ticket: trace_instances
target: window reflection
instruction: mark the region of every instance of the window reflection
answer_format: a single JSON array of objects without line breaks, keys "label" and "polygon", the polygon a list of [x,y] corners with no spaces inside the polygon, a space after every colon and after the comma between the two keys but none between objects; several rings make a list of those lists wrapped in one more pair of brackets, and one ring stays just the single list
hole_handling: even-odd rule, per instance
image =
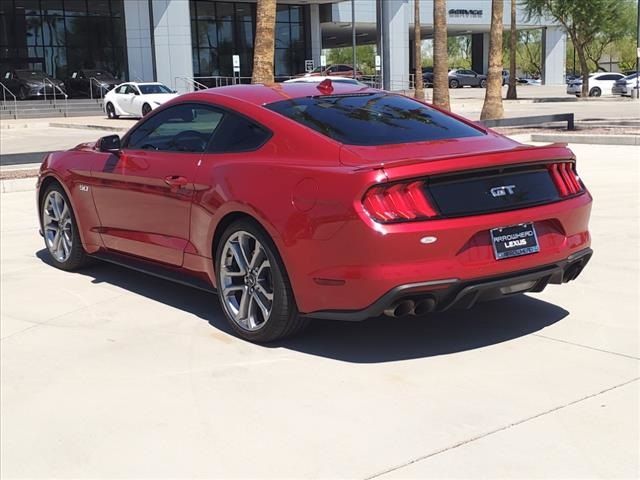
[{"label": "window reflection", "polygon": [[122,0],[0,0],[0,70],[0,74],[11,68],[31,68],[45,70],[48,75],[57,78],[64,78],[80,68],[102,68],[122,78],[126,77],[126,69],[125,32]]},{"label": "window reflection", "polygon": [[[194,76],[233,76],[232,55],[240,55],[240,76],[248,77],[252,74],[253,51],[256,17],[256,3],[234,2],[213,2],[209,0],[190,0]],[[274,61],[276,76],[290,76],[304,71],[304,61],[310,54],[305,32],[305,7],[296,5],[277,5],[276,20],[276,49]]]}]

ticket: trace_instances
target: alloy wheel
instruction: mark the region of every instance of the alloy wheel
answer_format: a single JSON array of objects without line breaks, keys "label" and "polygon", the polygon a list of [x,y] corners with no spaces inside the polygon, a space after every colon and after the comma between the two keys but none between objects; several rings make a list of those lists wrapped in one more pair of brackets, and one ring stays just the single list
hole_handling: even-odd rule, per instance
[{"label": "alloy wheel", "polygon": [[272,274],[270,261],[264,246],[251,234],[245,231],[237,231],[230,236],[223,247],[220,263],[220,286],[224,308],[231,319],[244,330],[257,331],[266,325],[272,312],[274,295]]},{"label": "alloy wheel", "polygon": [[73,228],[71,212],[64,197],[57,191],[54,190],[49,192],[44,202],[42,219],[45,241],[48,249],[51,254],[57,261],[62,263],[68,260],[71,254],[73,243]]}]

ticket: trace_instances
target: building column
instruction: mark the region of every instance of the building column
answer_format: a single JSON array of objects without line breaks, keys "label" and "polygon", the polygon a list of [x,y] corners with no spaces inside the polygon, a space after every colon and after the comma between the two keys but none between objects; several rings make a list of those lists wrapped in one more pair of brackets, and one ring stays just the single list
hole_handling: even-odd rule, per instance
[{"label": "building column", "polygon": [[309,6],[310,10],[310,29],[311,51],[311,58],[313,59],[315,68],[316,67],[320,66],[320,58],[322,51],[322,38],[320,22],[319,5],[317,4],[313,4]]},{"label": "building column", "polygon": [[152,44],[151,39],[149,5],[148,0],[142,0],[133,2],[124,2],[124,9],[126,32],[127,52],[129,79],[122,78],[123,81],[127,80],[132,81],[154,81],[155,79]]},{"label": "building column", "polygon": [[471,42],[471,69],[480,74],[488,74],[489,54],[489,33],[480,33],[478,34],[472,34]]},{"label": "building column", "polygon": [[389,1],[379,0],[379,6],[380,18],[378,18],[378,29],[381,30],[383,82],[384,89],[391,90],[409,90],[409,57],[410,43],[409,32],[410,10],[408,0],[401,0]]},{"label": "building column", "polygon": [[193,77],[192,46],[189,2],[182,0],[151,0],[151,12],[153,20],[153,41],[155,53],[155,62],[157,81],[174,88],[182,93],[190,90],[189,85],[178,77]]},{"label": "building column", "polygon": [[544,27],[542,33],[542,56],[543,62],[542,71],[542,84],[547,85],[564,85],[564,78],[566,62],[566,34],[561,27]]}]

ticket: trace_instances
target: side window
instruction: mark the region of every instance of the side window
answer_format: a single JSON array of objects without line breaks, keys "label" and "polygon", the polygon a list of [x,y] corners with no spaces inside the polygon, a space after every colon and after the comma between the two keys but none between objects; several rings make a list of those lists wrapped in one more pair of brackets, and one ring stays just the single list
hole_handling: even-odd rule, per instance
[{"label": "side window", "polygon": [[226,112],[221,124],[212,141],[207,149],[208,153],[234,153],[252,151],[258,149],[270,138],[271,132],[249,120],[244,117],[230,112]]},{"label": "side window", "polygon": [[138,95],[139,93],[138,89],[133,85],[129,84],[128,86],[127,84],[127,88],[125,93],[130,94],[134,94]]},{"label": "side window", "polygon": [[223,117],[223,113],[216,109],[206,106],[194,104],[183,104],[170,107],[151,117],[134,130],[128,139],[125,148],[136,149],[146,149],[162,151],[187,152],[197,153],[204,152],[211,136],[218,127]]},{"label": "side window", "polygon": [[128,85],[124,84],[126,85],[121,85],[121,86],[117,88],[116,93],[121,94],[125,94],[125,93],[127,89]]}]

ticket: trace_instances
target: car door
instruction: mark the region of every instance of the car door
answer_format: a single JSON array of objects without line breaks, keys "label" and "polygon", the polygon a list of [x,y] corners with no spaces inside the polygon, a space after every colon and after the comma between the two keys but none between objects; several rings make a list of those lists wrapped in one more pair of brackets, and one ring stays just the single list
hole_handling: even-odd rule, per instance
[{"label": "car door", "polygon": [[127,114],[135,116],[140,116],[141,108],[138,104],[138,100],[140,93],[137,87],[132,84],[128,84],[122,102],[123,109]]},{"label": "car door", "polygon": [[101,224],[100,231],[104,246],[112,251],[129,254],[170,265],[182,266],[184,251],[189,241],[190,214],[195,174],[202,155],[223,116],[222,112],[209,106],[193,103],[183,103],[160,111],[144,120],[124,138],[119,155],[111,155],[92,172],[94,200]]},{"label": "car door", "polygon": [[468,70],[462,70],[463,82],[464,85],[471,86],[478,86],[479,84],[479,80],[476,73],[474,71]]},{"label": "car door", "polygon": [[128,90],[129,84],[122,84],[116,88],[113,95],[113,100],[121,111],[126,113],[127,111],[125,108],[125,102],[128,98],[127,92]]}]

